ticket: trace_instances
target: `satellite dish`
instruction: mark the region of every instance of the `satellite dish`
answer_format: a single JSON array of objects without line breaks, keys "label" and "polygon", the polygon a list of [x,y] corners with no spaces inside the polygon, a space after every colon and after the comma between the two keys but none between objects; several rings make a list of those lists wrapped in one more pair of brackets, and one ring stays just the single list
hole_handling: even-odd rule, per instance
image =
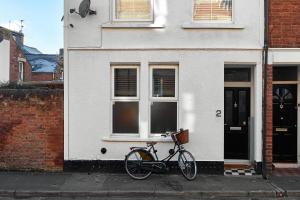
[{"label": "satellite dish", "polygon": [[90,9],[91,1],[92,0],[83,0],[80,4],[79,8],[79,12],[76,12],[76,9],[70,9],[70,13],[75,13],[81,16],[81,18],[85,18],[88,14],[91,15],[96,15],[96,11],[94,11]]}]

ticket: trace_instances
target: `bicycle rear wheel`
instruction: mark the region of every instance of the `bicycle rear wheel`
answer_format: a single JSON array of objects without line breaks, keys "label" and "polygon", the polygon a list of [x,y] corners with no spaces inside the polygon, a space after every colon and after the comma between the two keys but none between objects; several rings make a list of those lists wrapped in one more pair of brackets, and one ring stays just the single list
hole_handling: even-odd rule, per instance
[{"label": "bicycle rear wheel", "polygon": [[178,158],[178,162],[179,168],[180,168],[183,175],[187,180],[193,180],[196,178],[197,172],[197,167],[196,162],[192,154],[189,152],[185,150],[181,151]]},{"label": "bicycle rear wheel", "polygon": [[128,175],[134,179],[138,180],[142,180],[148,178],[151,174],[152,173],[150,164],[147,165],[147,163],[155,161],[152,155],[152,154],[145,150],[141,149],[135,149],[128,154],[125,159],[125,168]]}]

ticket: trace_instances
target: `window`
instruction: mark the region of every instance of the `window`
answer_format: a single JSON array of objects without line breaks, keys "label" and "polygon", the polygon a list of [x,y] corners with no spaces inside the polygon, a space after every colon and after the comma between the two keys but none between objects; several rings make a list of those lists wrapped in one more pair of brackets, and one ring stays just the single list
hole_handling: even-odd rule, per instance
[{"label": "window", "polygon": [[286,66],[288,67],[274,67],[273,70],[273,81],[297,81],[298,79],[298,75],[297,71],[298,71],[297,67],[292,67]]},{"label": "window", "polygon": [[121,21],[152,21],[153,19],[153,0],[113,0],[114,2],[114,7],[113,5],[114,11],[114,20]]},{"label": "window", "polygon": [[175,65],[151,65],[151,106],[150,110],[151,114],[151,121],[150,125],[152,134],[156,134],[163,133],[167,131],[177,131],[177,117],[178,91],[177,93],[178,87],[178,77],[177,72],[179,67]]},{"label": "window", "polygon": [[225,82],[251,82],[251,69],[249,68],[225,68],[225,71],[224,76]]},{"label": "window", "polygon": [[23,62],[19,62],[19,73],[18,77],[19,81],[22,81],[20,82],[24,81],[24,63]]},{"label": "window", "polygon": [[138,89],[139,79],[139,73],[138,66],[122,65],[116,65],[112,67],[112,86],[113,84],[112,91],[112,132],[115,134],[135,134],[139,133],[139,93]]},{"label": "window", "polygon": [[231,22],[232,20],[232,1],[234,0],[194,0],[194,10],[193,17],[194,21],[202,21],[215,22],[213,21],[219,22],[217,21],[226,22]]}]

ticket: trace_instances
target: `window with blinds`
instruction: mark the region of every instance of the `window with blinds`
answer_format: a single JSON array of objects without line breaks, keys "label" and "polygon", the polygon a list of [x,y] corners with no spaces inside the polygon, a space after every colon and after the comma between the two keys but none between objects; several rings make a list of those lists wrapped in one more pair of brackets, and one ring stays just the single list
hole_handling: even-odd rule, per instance
[{"label": "window with blinds", "polygon": [[152,84],[151,91],[151,105],[150,109],[151,115],[151,121],[150,125],[151,129],[151,134],[159,134],[163,133],[167,131],[177,131],[177,115],[178,111],[177,107],[178,103],[178,91],[177,93],[178,87],[178,65],[151,65],[151,80]]},{"label": "window with blinds", "polygon": [[117,97],[136,97],[137,95],[137,69],[133,68],[128,68],[130,69],[124,68],[115,68],[114,71],[114,96]]},{"label": "window with blinds", "polygon": [[194,12],[193,17],[194,21],[232,21],[232,1],[234,0],[194,0]]},{"label": "window with blinds", "polygon": [[153,97],[175,97],[175,69],[153,69],[153,79],[152,77],[153,83]]},{"label": "window with blinds", "polygon": [[113,65],[112,68],[112,101],[112,134],[138,134],[139,130],[139,94],[138,90],[139,86],[138,87],[139,81],[139,66],[125,65]]},{"label": "window with blinds", "polygon": [[152,5],[152,0],[115,0],[115,19],[118,20],[136,20],[141,21],[146,20],[144,21],[152,20],[153,16]]}]

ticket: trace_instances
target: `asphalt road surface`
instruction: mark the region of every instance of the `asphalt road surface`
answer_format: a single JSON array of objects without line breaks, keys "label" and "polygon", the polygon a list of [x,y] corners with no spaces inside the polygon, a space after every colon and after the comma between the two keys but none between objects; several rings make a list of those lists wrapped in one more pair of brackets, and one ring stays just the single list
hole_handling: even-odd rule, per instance
[{"label": "asphalt road surface", "polygon": [[91,197],[81,198],[83,197],[73,198],[69,198],[51,197],[47,197],[23,198],[17,198],[17,199],[5,197],[0,198],[0,200],[300,200],[300,196],[299,198],[229,198],[231,197],[225,198],[219,198],[201,199],[202,198],[197,199],[193,198],[193,199],[188,198],[184,198],[180,197],[176,198],[172,197],[173,198],[158,198],[160,197],[149,198],[143,197],[145,198],[138,197],[140,198],[108,198],[104,197],[102,198],[96,197],[98,198]]}]

